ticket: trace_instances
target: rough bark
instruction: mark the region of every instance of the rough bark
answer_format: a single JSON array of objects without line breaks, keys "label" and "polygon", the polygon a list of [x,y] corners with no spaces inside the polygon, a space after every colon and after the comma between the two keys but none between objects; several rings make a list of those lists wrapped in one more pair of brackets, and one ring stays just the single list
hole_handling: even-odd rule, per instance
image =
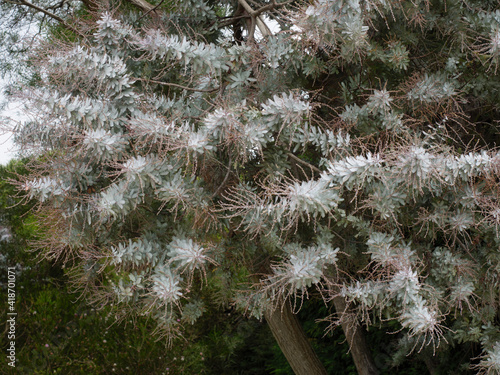
[{"label": "rough bark", "polygon": [[327,375],[326,370],[315,353],[300,324],[296,316],[292,311],[288,303],[285,304],[271,312],[266,312],[265,315],[266,320],[277,342],[296,375]]},{"label": "rough bark", "polygon": [[333,300],[334,305],[337,312],[341,317],[340,322],[350,348],[350,351],[359,375],[378,375],[379,373],[371,356],[370,350],[366,342],[363,327],[360,326],[358,322],[349,317],[345,300],[342,296],[336,296]]}]

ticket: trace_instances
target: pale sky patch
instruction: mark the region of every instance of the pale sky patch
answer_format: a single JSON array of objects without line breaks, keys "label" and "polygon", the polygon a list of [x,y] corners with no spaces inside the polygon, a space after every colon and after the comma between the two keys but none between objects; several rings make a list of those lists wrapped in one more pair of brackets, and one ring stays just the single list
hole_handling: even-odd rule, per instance
[{"label": "pale sky patch", "polygon": [[[10,160],[15,158],[17,154],[17,150],[14,144],[13,139],[13,133],[5,129],[0,129],[0,164],[4,165],[8,164]],[[9,117],[15,120],[20,120],[21,118],[19,105],[13,102],[10,102],[3,111],[0,112],[0,117]],[[4,80],[0,80],[0,102],[4,102],[6,100],[2,93],[4,85],[6,84]]]}]

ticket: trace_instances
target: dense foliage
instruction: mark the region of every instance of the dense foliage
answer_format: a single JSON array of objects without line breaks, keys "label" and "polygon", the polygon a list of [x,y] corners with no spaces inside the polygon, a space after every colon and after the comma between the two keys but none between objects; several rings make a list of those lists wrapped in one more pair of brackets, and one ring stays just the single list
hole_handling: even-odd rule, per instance
[{"label": "dense foliage", "polygon": [[[465,344],[481,346],[467,358],[482,356],[475,363],[477,371],[500,372],[499,290],[498,181],[500,156],[496,150],[499,114],[500,10],[496,1],[320,1],[312,3],[258,2],[217,3],[194,0],[175,2],[160,11],[149,9],[151,18],[104,9],[95,21],[70,26],[79,32],[67,40],[41,42],[31,62],[41,68],[41,85],[21,93],[31,119],[18,129],[17,141],[29,152],[43,153],[47,160],[35,166],[21,188],[40,202],[48,233],[43,246],[47,255],[80,266],[73,271],[81,287],[99,304],[122,303],[122,312],[134,311],[157,320],[158,332],[170,338],[183,334],[183,326],[199,319],[207,308],[202,296],[206,287],[221,306],[238,306],[243,313],[260,318],[275,309],[290,305],[297,312],[308,295],[321,296],[327,304],[341,296],[348,308],[326,317],[335,325],[355,316],[367,326],[390,323],[403,333],[392,353],[396,361],[411,352],[443,350]],[[279,22],[280,31],[268,29],[265,14]]]},{"label": "dense foliage", "polygon": [[[185,334],[186,340],[178,341],[174,347],[167,348],[164,341],[156,339],[149,333],[155,329],[155,322],[142,316],[124,321],[116,321],[115,314],[116,306],[106,306],[100,309],[88,305],[72,291],[71,279],[65,275],[61,262],[37,259],[30,248],[29,243],[37,240],[39,229],[32,211],[33,202],[23,202],[18,195],[14,184],[27,172],[24,161],[12,161],[7,167],[0,166],[0,225],[4,230],[0,242],[0,267],[16,267],[16,366],[9,367],[5,356],[0,357],[0,367],[5,374],[128,374],[132,371],[138,374],[219,374],[223,373],[262,374],[279,371],[286,362],[279,350],[273,350],[274,343],[267,327],[261,322],[243,319],[230,311],[219,311],[216,305],[210,305],[203,318],[195,325],[188,325]],[[0,283],[0,298],[7,302],[7,284],[3,279]],[[4,336],[1,341],[3,352],[7,349],[9,340]]]}]

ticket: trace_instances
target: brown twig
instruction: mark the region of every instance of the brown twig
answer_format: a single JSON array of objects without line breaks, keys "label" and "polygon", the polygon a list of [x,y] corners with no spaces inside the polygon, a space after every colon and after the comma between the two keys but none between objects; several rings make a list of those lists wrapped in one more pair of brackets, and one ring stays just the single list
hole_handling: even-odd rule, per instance
[{"label": "brown twig", "polygon": [[161,85],[165,86],[176,87],[185,90],[189,91],[202,92],[214,92],[220,89],[219,88],[219,87],[211,89],[198,89],[185,86],[173,83],[168,82],[164,82],[155,80],[138,78],[136,77],[132,77],[133,79],[146,82],[148,83],[152,83]]},{"label": "brown twig", "polygon": [[155,12],[157,8],[161,6],[163,4],[164,0],[161,0],[160,3],[159,3],[153,8],[149,10],[138,19],[138,21],[147,16],[149,13],[154,12]]},{"label": "brown twig", "polygon": [[313,170],[318,173],[321,174],[322,171],[318,168],[311,164],[299,158],[292,153],[290,151],[288,154],[289,157],[302,164],[309,167],[312,171]]},{"label": "brown twig", "polygon": [[6,0],[9,2],[13,4],[27,6],[35,10],[44,14],[57,21],[66,28],[74,32],[82,37],[85,37],[81,32],[72,26],[66,23],[62,18],[55,14],[43,8],[29,2],[25,0],[14,1]]},{"label": "brown twig", "polygon": [[218,188],[213,195],[212,198],[216,197],[225,185],[228,179],[231,172],[232,156],[231,154],[229,157],[229,165],[227,168],[227,172],[224,178],[224,179]]}]

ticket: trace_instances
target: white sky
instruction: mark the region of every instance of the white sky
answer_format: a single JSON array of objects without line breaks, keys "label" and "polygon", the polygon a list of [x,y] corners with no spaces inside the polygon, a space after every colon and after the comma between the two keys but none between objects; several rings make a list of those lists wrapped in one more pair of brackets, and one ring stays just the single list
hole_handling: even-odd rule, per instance
[{"label": "white sky", "polygon": [[14,146],[12,142],[12,138],[11,134],[1,134],[0,137],[0,164],[5,165],[12,159],[15,158],[16,154],[15,156]]},{"label": "white sky", "polygon": [[[12,159],[16,157],[16,151],[12,140],[13,136],[11,132],[5,132],[5,130],[0,129],[0,164],[5,165]],[[7,117],[15,118],[19,118],[18,109],[14,103],[9,103],[9,104],[4,111],[0,112],[0,116]],[[3,102],[5,99],[1,92],[4,86],[4,82],[0,80],[0,102]]]}]

